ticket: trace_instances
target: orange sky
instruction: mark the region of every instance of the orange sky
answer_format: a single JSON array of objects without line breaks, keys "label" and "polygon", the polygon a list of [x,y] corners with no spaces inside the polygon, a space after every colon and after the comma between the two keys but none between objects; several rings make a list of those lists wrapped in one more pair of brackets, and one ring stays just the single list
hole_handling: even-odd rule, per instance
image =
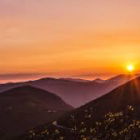
[{"label": "orange sky", "polygon": [[138,0],[85,0],[71,0],[69,1],[63,0],[6,0],[0,2],[0,75],[4,75],[3,80],[9,81],[5,74],[16,74],[15,77],[19,74],[21,79],[24,77],[30,77],[30,74],[33,74],[32,78],[44,76],[67,77],[95,78],[97,77],[106,78],[116,74],[125,73],[126,71],[125,67],[130,63],[135,64],[136,68],[136,71],[139,71],[140,49],[140,1]]}]

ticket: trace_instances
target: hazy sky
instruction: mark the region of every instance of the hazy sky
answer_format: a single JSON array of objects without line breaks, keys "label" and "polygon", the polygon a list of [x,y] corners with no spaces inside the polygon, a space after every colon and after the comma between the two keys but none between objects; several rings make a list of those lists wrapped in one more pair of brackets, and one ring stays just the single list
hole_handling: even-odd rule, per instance
[{"label": "hazy sky", "polygon": [[70,77],[68,76],[81,77],[106,77],[125,72],[125,66],[130,63],[135,64],[137,71],[139,71],[140,49],[140,0],[0,0],[0,74],[5,76],[5,74],[17,74],[26,75],[35,74],[33,75],[45,74],[49,76],[63,76]]}]

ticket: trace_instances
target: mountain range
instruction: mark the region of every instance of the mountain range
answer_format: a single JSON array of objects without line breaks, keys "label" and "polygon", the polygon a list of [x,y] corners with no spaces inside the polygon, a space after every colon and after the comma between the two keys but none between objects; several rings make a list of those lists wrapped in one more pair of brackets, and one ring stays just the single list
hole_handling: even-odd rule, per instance
[{"label": "mountain range", "polygon": [[92,81],[84,80],[80,79],[64,78],[57,79],[53,78],[45,78],[33,81],[22,82],[18,83],[13,83],[1,84],[0,87],[0,92],[3,92],[10,89],[20,86],[28,85],[42,89],[53,93],[60,97],[67,103],[72,106],[76,108],[81,106],[109,92],[119,86],[129,81],[134,78],[135,78],[140,75],[138,74],[134,75],[119,75],[107,80],[97,79],[96,79]]},{"label": "mountain range", "polygon": [[40,139],[45,140],[45,139],[50,140],[86,140],[139,140],[140,138],[140,77],[133,79],[133,80],[122,85],[101,97],[97,99],[92,101],[85,105],[73,111],[69,112],[62,117],[61,117],[57,120],[41,127],[36,128],[29,131],[24,135],[18,138],[18,140],[36,140]]}]

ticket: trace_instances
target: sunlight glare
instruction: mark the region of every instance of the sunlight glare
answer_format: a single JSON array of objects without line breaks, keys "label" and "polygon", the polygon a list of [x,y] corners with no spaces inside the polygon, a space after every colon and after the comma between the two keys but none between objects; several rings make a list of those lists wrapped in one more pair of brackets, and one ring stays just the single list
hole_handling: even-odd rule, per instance
[{"label": "sunlight glare", "polygon": [[134,71],[134,66],[132,64],[127,66],[127,70],[130,72]]}]

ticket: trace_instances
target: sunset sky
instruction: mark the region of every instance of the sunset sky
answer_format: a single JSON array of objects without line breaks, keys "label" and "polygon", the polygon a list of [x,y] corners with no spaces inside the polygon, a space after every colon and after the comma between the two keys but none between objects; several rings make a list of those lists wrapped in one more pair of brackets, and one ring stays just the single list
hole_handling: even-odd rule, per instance
[{"label": "sunset sky", "polygon": [[111,76],[123,73],[126,73],[126,66],[130,64],[134,64],[137,72],[139,72],[140,68],[139,66],[140,62],[140,0],[0,0],[0,75],[1,81],[7,81],[20,79],[21,80],[29,78],[36,78],[45,76],[62,77],[72,77],[92,79],[97,77],[104,78],[108,78]]}]

